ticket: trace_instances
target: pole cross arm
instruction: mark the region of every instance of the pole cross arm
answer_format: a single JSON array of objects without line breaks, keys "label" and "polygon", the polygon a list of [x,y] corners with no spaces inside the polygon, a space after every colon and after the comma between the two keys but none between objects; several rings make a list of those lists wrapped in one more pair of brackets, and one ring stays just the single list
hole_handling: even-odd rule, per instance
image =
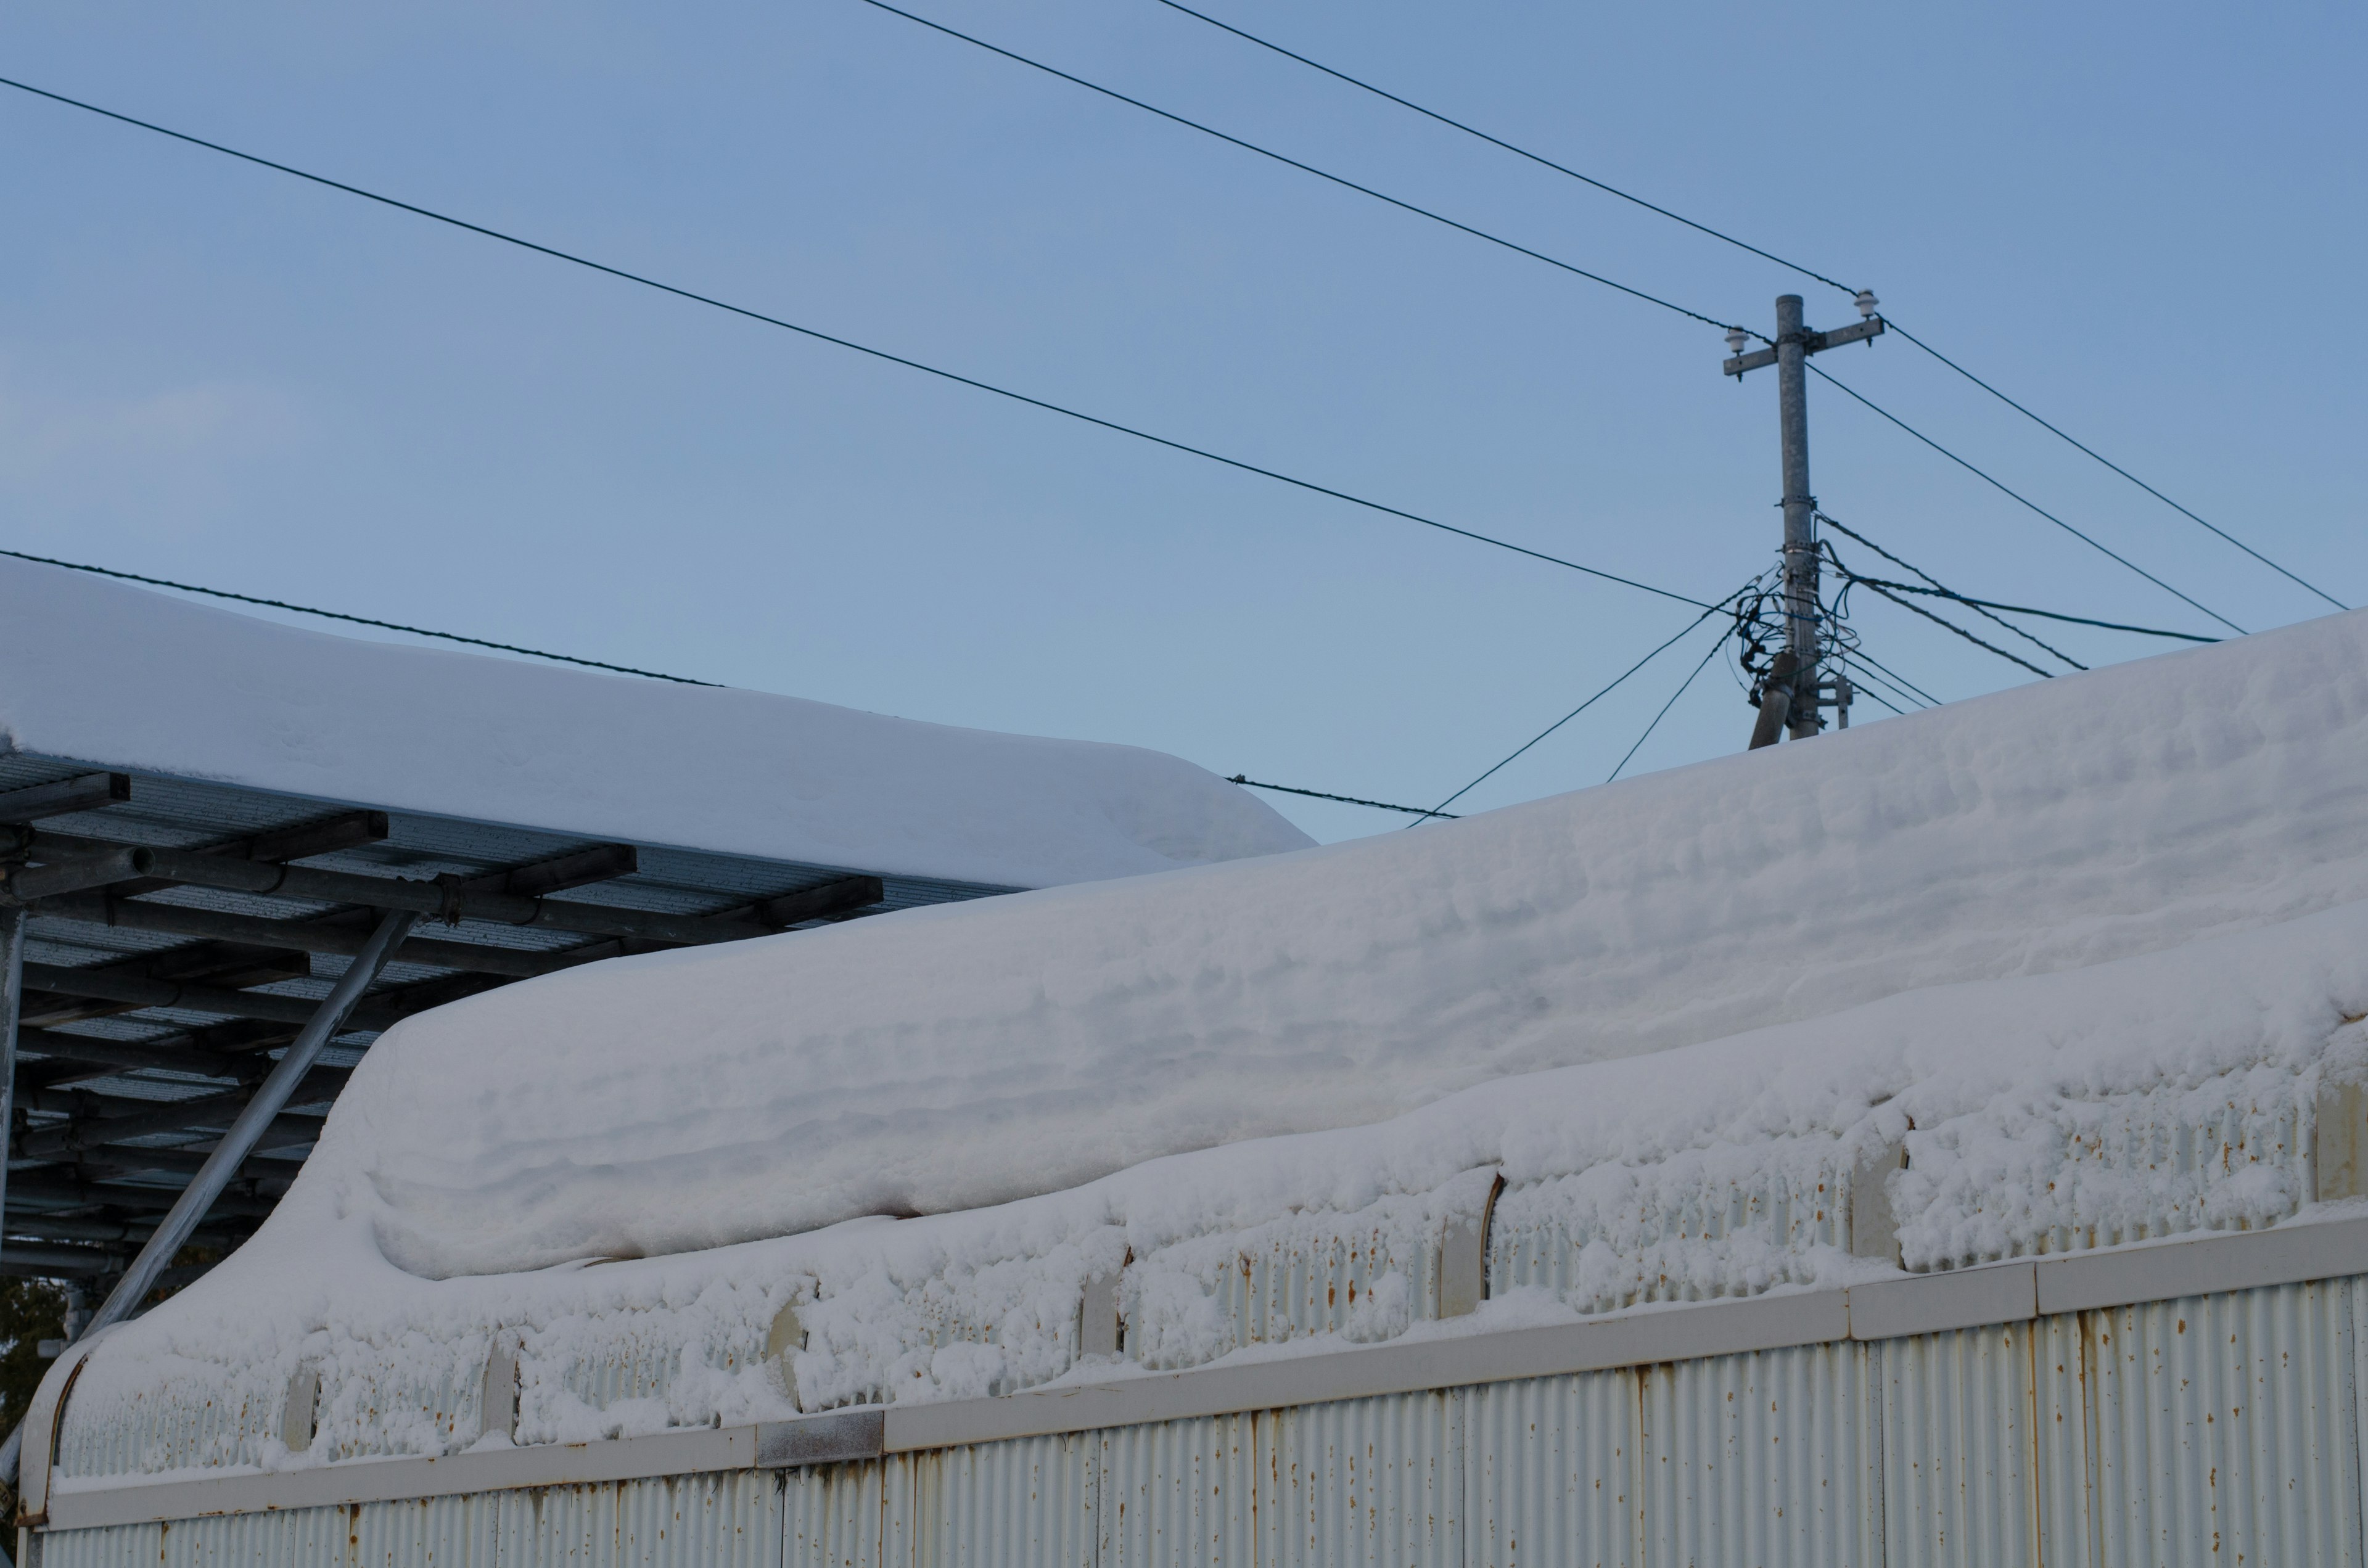
[{"label": "pole cross arm", "polygon": [[[1873,316],[1852,325],[1823,332],[1804,332],[1800,336],[1804,352],[1811,355],[1850,343],[1870,340],[1885,330],[1883,317]],[[1748,371],[1777,364],[1778,349],[1772,346],[1751,353],[1735,356],[1724,360],[1723,374],[1738,378]]]}]

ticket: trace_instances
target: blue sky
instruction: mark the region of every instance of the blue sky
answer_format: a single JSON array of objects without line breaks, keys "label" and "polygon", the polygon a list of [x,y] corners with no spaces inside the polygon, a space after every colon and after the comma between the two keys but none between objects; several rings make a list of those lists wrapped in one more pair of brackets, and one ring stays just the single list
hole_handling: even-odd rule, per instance
[{"label": "blue sky", "polygon": [[[1443,797],[1687,622],[1685,608],[1150,448],[24,98],[0,93],[8,244],[0,248],[0,545],[918,718],[1158,746],[1227,773],[1410,802]],[[1314,181],[847,0],[781,6],[14,5],[0,21],[6,74],[970,374],[1706,599],[1770,564],[1778,530],[1773,381],[1723,381],[1715,331]],[[1896,319],[2192,507],[2351,603],[2368,602],[2355,453],[2367,410],[2355,321],[2367,205],[2357,98],[2368,20],[2356,6],[1424,7],[1292,0],[1216,14],[1837,277],[1873,286]],[[915,3],[913,9],[1717,317],[1766,327],[1776,293],[1799,287],[1819,325],[1854,319],[1840,295],[1307,73],[1155,3]],[[1819,386],[1812,391],[1813,477],[1824,507],[1964,592],[2204,632],[2210,621]],[[1893,339],[1819,363],[2060,516],[2250,631],[2326,608]],[[1710,644],[1699,632],[1466,800],[1482,808],[1600,783]],[[1865,648],[1937,696],[1958,699],[2032,677],[1885,605],[1860,603]],[[1713,663],[1630,766],[1644,772],[1740,749],[1751,715]],[[1320,838],[1389,829],[1379,812],[1279,801]],[[2164,645],[2078,630],[2049,641],[2094,664]]]}]

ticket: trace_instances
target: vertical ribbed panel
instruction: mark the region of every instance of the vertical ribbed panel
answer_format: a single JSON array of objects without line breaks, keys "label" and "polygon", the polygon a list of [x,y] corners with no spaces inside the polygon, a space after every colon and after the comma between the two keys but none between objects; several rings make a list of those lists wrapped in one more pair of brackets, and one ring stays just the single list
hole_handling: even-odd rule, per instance
[{"label": "vertical ribbed panel", "polygon": [[2104,1564],[2356,1563],[2361,1551],[2350,1283],[2336,1281],[2194,1298],[2083,1314],[2097,1481],[2095,1508]]},{"label": "vertical ribbed panel", "polygon": [[1608,1312],[1643,1303],[1747,1296],[1810,1277],[1811,1249],[1846,1247],[1848,1167],[1828,1149],[1812,1159],[1768,1162],[1742,1172],[1705,1166],[1682,1177],[1656,1173],[1653,1182],[1606,1183],[1595,1173],[1508,1186],[1497,1199],[1490,1233],[1488,1279],[1492,1296],[1522,1286],[1543,1287],[1580,1312]]},{"label": "vertical ribbed panel", "polygon": [[1640,1376],[1634,1371],[1612,1371],[1483,1385],[1464,1392],[1465,1562],[1474,1568],[1632,1568],[1639,1561],[1637,1475]]},{"label": "vertical ribbed panel", "polygon": [[1100,1568],[1247,1568],[1257,1562],[1258,1475],[1267,1465],[1262,1447],[1267,1418],[1257,1415],[1230,1415],[1105,1430],[1089,1436],[1099,1468],[1098,1551]]},{"label": "vertical ribbed panel", "polygon": [[921,1511],[916,1521],[918,1562],[932,1568],[1090,1568],[1095,1559],[1095,1489],[1100,1468],[1091,1459],[1099,1448],[1098,1438],[1072,1434],[981,1445],[919,1456],[914,1483]]},{"label": "vertical ribbed panel", "polygon": [[1884,1525],[1888,1562],[1901,1568],[2037,1568],[2037,1498],[2032,1468],[2035,1436],[2034,1345],[2037,1325],[2025,1324],[1884,1341],[1877,1352],[1883,1387]]},{"label": "vertical ribbed panel", "polygon": [[135,1396],[94,1414],[91,1401],[69,1402],[60,1434],[55,1472],[65,1477],[153,1473],[171,1469],[259,1465],[263,1437],[275,1434],[280,1411],[277,1396],[232,1399],[187,1394],[171,1387]]},{"label": "vertical ribbed panel", "polygon": [[783,1562],[786,1568],[871,1568],[881,1563],[886,1472],[893,1462],[909,1469],[903,1461],[871,1461],[790,1471],[782,1474]]},{"label": "vertical ribbed panel", "polygon": [[[348,1563],[352,1509],[317,1508],[277,1514],[259,1514],[179,1521],[162,1528],[159,1557],[144,1559],[179,1568],[295,1568],[300,1565]],[[102,1560],[123,1565],[140,1560],[120,1557]]]},{"label": "vertical ribbed panel", "polygon": [[356,1509],[329,1511],[346,1515],[350,1537],[350,1562],[355,1568],[491,1568],[520,1561],[515,1540],[505,1540],[503,1526],[527,1505],[523,1494],[497,1493],[414,1501],[365,1505]]},{"label": "vertical ribbed panel", "polygon": [[1880,1460],[1876,1404],[1867,1346],[1845,1343],[1656,1366],[1643,1372],[1641,1457],[1644,1562],[1698,1568],[1854,1568],[1880,1563]]},{"label": "vertical ribbed panel", "polygon": [[2047,1568],[2091,1568],[2098,1557],[2092,1509],[2094,1470],[2087,1407],[2088,1376],[2079,1317],[2066,1315],[2042,1319],[2032,1326],[2035,1456],[2032,1463],[2038,1510],[2039,1561]]},{"label": "vertical ribbed panel", "polygon": [[1276,1415],[1267,1429],[1272,1434],[1256,1481],[1262,1562],[1291,1568],[1453,1562],[1462,1556],[1465,1475],[1462,1454],[1465,1391],[1393,1395],[1298,1407]]},{"label": "vertical ribbed panel", "polygon": [[123,1568],[127,1564],[154,1564],[165,1562],[163,1527],[151,1524],[42,1534],[39,1538],[39,1562],[42,1568]]}]

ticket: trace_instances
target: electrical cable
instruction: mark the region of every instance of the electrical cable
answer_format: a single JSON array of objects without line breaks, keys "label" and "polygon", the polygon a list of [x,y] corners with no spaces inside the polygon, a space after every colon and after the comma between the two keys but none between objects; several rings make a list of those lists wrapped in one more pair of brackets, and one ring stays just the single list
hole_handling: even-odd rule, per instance
[{"label": "electrical cable", "polygon": [[1159,0],[1160,4],[1286,58],[1595,188],[1850,295],[1859,292],[1835,279],[1517,145],[1422,106],[1173,0]]},{"label": "electrical cable", "polygon": [[[0,548],[0,555],[100,576],[444,641],[529,656],[549,661],[681,684],[723,689],[721,684],[350,614]],[[1229,783],[1422,816],[1455,816],[1402,805],[1260,782],[1235,775]]]},{"label": "electrical cable", "polygon": [[2054,678],[2054,674],[2020,656],[1986,641],[1975,634],[1875,585],[1873,581],[1851,575],[1852,585],[1867,586],[1880,596],[1953,632],[1962,638],[2044,678]]},{"label": "electrical cable", "polygon": [[[1975,608],[1978,613],[2077,670],[2085,671],[2089,667],[1991,611],[1987,605],[1949,590],[1935,578],[1821,511],[1816,511],[1815,517],[1863,545],[1886,560],[1923,579],[1938,594]],[[1829,551],[1828,556],[1838,569],[1855,578]]]},{"label": "electrical cable", "polygon": [[1886,682],[1904,696],[1930,707],[1942,706],[1942,701],[1859,649],[1844,650],[1843,657],[1849,662],[1860,665],[1862,671],[1869,669],[1886,678]]},{"label": "electrical cable", "polygon": [[1999,609],[2066,622],[2137,634],[2203,644],[2215,644],[2225,640],[2203,635],[2108,621],[1999,602],[1974,599],[1939,588],[1858,576],[1845,568],[1840,568],[1851,580],[1900,592],[1940,597],[1978,608]]},{"label": "electrical cable", "polygon": [[1886,324],[1920,350],[2093,460],[2266,566],[2338,608],[2347,610],[2352,608],[2217,527],[2090,448],[1886,318]]},{"label": "electrical cable", "polygon": [[1905,711],[1885,698],[1870,684],[1862,684],[1867,680],[1864,672],[1860,671],[1861,684],[1856,685],[1855,688],[1858,694],[1874,701],[1895,715],[1905,716]]},{"label": "electrical cable", "polygon": [[[1860,292],[1845,283],[1483,131],[1174,0],[1157,0],[1160,5],[1502,150],[1855,298]],[[2175,501],[1934,348],[1886,316],[1886,324],[1921,350],[2064,441],[2271,569],[2340,609],[2351,607]]]},{"label": "electrical cable", "polygon": [[336,611],[37,555],[1,548],[0,555],[68,570],[390,631],[525,655],[544,660],[677,683],[722,689],[716,683]]},{"label": "electrical cable", "polygon": [[2034,513],[2203,613],[2243,636],[2245,629],[2204,606],[2073,526],[2043,508],[1875,403],[1810,361],[1806,368],[1872,411]]},{"label": "electrical cable", "polygon": [[1728,632],[1723,630],[1702,658],[1658,711],[1605,780],[1607,784],[1614,781],[1668,713],[1725,646]]},{"label": "electrical cable", "polygon": [[876,8],[1023,65],[1341,187],[1702,323],[1725,331],[1731,324],[1553,256],[1196,121],[908,11],[882,0],[862,0]]},{"label": "electrical cable", "polygon": [[922,362],[434,210],[2,76],[0,85],[517,247],[747,319],[1233,469],[1698,608],[1703,601],[1360,496]]},{"label": "electrical cable", "polygon": [[1570,722],[1645,666],[1661,653],[1689,634],[1704,620],[1749,591],[1749,584],[1717,604],[1705,608],[1703,613],[1561,718],[1432,808],[1432,814],[1443,813],[1445,808]]},{"label": "electrical cable", "polygon": [[1226,781],[1238,785],[1258,790],[1281,792],[1414,815],[1419,818],[1444,817],[1450,820],[1457,820],[1456,814],[1252,780],[1237,774]]}]

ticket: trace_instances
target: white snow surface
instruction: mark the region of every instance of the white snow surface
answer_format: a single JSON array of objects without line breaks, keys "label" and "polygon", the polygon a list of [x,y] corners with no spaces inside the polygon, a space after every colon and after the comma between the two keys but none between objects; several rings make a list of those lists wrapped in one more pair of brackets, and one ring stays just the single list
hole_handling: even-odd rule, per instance
[{"label": "white snow surface", "polygon": [[345,1092],[307,1174],[365,1183],[386,1256],[422,1276],[496,1271],[590,1256],[666,1254],[808,1230],[859,1216],[966,1210],[1069,1187],[1159,1155],[1260,1137],[1380,1121],[1483,1080],[1684,1046],[1934,985],[2079,968],[2368,897],[2368,615],[2351,615],[1411,832],[1212,868],[899,914],[767,940],[615,961],[512,986],[405,1021],[382,1039]]},{"label": "white snow surface", "polygon": [[[1876,1266],[1771,1230],[1707,1238],[1685,1206],[1773,1181],[1808,1191],[1904,1135],[1913,1158],[1889,1185],[1906,1264],[1928,1268],[2124,1235],[2289,1222],[2308,1204],[2296,1131],[2322,1085],[2368,1072],[2368,612],[1419,830],[1259,860],[925,910],[753,943],[601,964],[452,1006],[390,1030],[357,1072],[295,1187],[253,1241],[188,1290],[114,1334],[78,1382],[71,1425],[98,1433],[143,1408],[272,1409],[299,1359],[323,1369],[323,1439],[308,1458],[223,1438],[202,1462],[313,1463],[343,1451],[440,1452],[475,1439],[461,1415],[389,1435],[391,1388],[469,1384],[498,1324],[526,1335],[526,1361],[552,1369],[680,1353],[664,1393],[594,1405],[558,1372],[528,1377],[518,1440],[548,1441],[769,1416],[791,1408],[757,1351],[780,1306],[796,1301],[810,1342],[792,1360],[803,1409],[853,1398],[940,1399],[1116,1369],[1073,1366],[1077,1290],[1125,1258],[1131,1355],[1167,1367],[1236,1353],[1216,1288],[1263,1233],[1424,1235],[1491,1165],[1510,1182],[1497,1221],[1559,1224],[1577,1247],[1568,1288],[1489,1302],[1474,1328],[1644,1300],[1845,1283]],[[1327,1343],[1413,1332],[1410,1280],[1384,1276]],[[2158,1159],[2146,1138],[2202,1128],[2196,1162]],[[951,1319],[999,1331],[942,1342]]]},{"label": "white snow surface", "polygon": [[904,720],[797,699],[320,634],[60,569],[0,557],[0,733],[16,751],[106,767],[216,780],[315,799],[880,873],[1033,888],[1121,877],[1304,847],[1312,841],[1247,791],[1185,761],[1144,748],[1005,734]]}]

